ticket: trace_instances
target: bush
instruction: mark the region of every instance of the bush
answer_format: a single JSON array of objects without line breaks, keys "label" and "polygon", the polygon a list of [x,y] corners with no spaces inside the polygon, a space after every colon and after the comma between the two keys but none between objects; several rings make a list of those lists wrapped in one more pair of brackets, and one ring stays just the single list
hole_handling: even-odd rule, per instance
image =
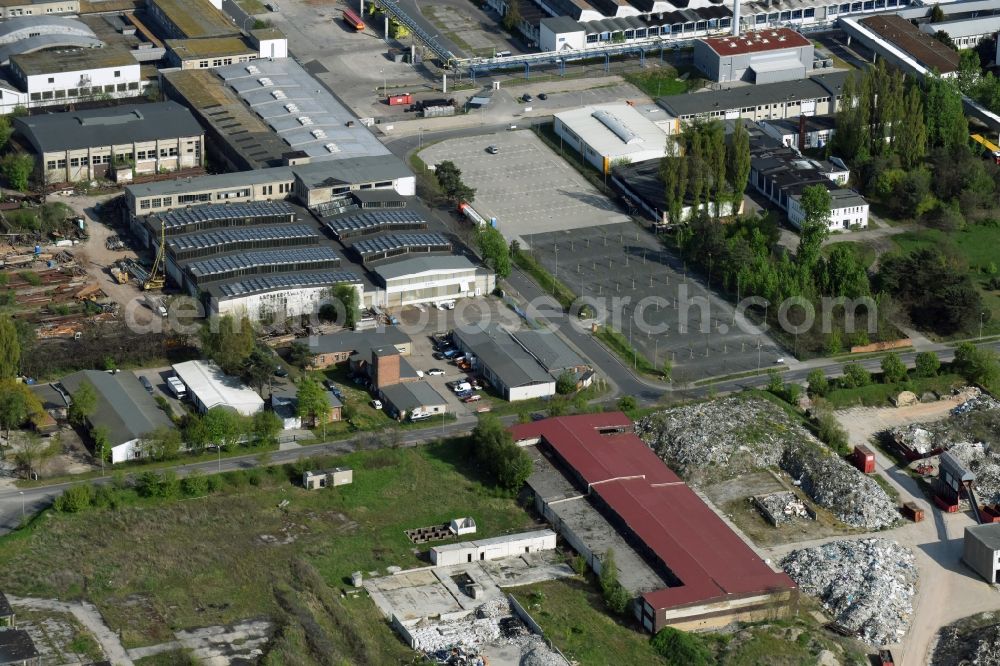
[{"label": "bush", "polygon": [[181,480],[181,489],[184,494],[189,497],[197,497],[205,495],[208,490],[208,479],[197,473],[193,473]]},{"label": "bush", "polygon": [[223,479],[218,475],[211,475],[206,477],[205,481],[206,485],[206,493],[215,493],[221,491],[223,484]]},{"label": "bush", "polygon": [[651,640],[651,644],[654,650],[664,658],[669,666],[708,666],[714,663],[713,655],[700,637],[669,627],[664,627]]},{"label": "bush", "polygon": [[96,508],[116,509],[122,502],[121,491],[107,485],[100,485],[95,488],[93,496],[91,500],[91,505]]},{"label": "bush", "polygon": [[906,366],[901,360],[898,354],[891,352],[881,359],[882,380],[885,384],[896,384],[904,381],[907,377],[907,370]]},{"label": "bush", "polygon": [[817,396],[821,397],[826,395],[829,390],[829,382],[822,369],[817,368],[811,371],[807,376],[808,386],[808,393],[812,396]]},{"label": "bush", "polygon": [[558,394],[565,395],[573,393],[577,387],[575,374],[566,370],[558,376],[556,384],[556,390]]},{"label": "bush", "polygon": [[89,484],[80,484],[71,486],[61,495],[54,501],[54,506],[57,511],[64,513],[76,513],[85,510],[91,506],[93,495],[93,487]]},{"label": "bush", "polygon": [[630,395],[624,395],[617,402],[618,409],[623,412],[630,412],[635,410],[638,405],[636,398]]},{"label": "bush", "polygon": [[854,388],[866,386],[871,384],[871,374],[858,363],[848,363],[843,366],[843,371],[844,375],[841,379],[841,385],[845,388]]},{"label": "bush", "polygon": [[850,448],[848,435],[831,411],[824,410],[816,412],[817,436],[833,450],[843,455],[850,453]]},{"label": "bush", "polygon": [[923,377],[927,378],[937,376],[940,369],[940,361],[937,355],[933,352],[921,352],[916,355],[915,362],[915,374],[919,377]]}]

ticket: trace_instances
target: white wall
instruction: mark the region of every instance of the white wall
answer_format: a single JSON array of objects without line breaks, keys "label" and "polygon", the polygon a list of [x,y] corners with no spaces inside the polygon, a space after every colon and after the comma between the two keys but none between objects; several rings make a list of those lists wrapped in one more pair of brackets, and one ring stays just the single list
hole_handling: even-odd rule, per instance
[{"label": "white wall", "polygon": [[[447,272],[434,275],[417,275],[388,281],[386,289],[381,291],[382,304],[391,307],[419,303],[435,303],[449,298],[454,299],[466,297],[471,293],[475,295],[482,295],[482,287],[477,285],[475,268],[459,272]],[[419,296],[413,292],[433,289],[435,293],[429,296]],[[436,293],[441,289],[445,289],[445,294]]]},{"label": "white wall", "polygon": [[536,552],[556,549],[556,534],[550,530],[543,530],[508,537],[478,541],[473,541],[441,547],[431,547],[430,554],[432,563],[436,566],[444,566],[516,556],[528,552]]},{"label": "white wall", "polygon": [[554,51],[568,48],[575,49],[581,49],[585,48],[585,31],[581,29],[575,32],[555,33],[542,22],[539,31],[539,47],[541,51]]},{"label": "white wall", "polygon": [[416,194],[415,176],[409,176],[407,177],[401,178],[395,181],[395,190],[400,194],[406,196],[415,196]]},{"label": "white wall", "polygon": [[509,395],[508,400],[512,402],[534,398],[551,396],[556,394],[555,381],[552,382],[519,387],[509,389]]},{"label": "white wall", "polygon": [[[84,97],[89,97],[106,94],[115,97],[134,97],[141,94],[143,87],[140,75],[140,64],[136,63],[119,66],[93,69],[84,71],[61,71],[27,76],[26,85],[30,107],[42,106],[54,104],[63,104],[80,96],[70,97],[55,98],[56,91],[67,91],[84,87],[95,88],[99,86],[101,91],[93,90]],[[110,85],[116,86],[114,92],[106,92],[104,88]],[[118,85],[125,85],[125,90],[119,92]],[[46,93],[51,93],[51,98],[45,99]],[[129,89],[130,84],[135,84],[135,88]]]},{"label": "white wall", "polygon": [[[849,206],[837,208],[831,208],[829,228],[831,231],[846,230],[855,225],[865,229],[868,225],[868,214],[869,206],[867,203],[859,206]],[[804,215],[801,208],[798,197],[788,197],[789,205],[787,213],[789,221],[795,228],[800,228],[804,220]]]},{"label": "white wall", "polygon": [[272,39],[260,40],[258,47],[258,51],[259,57],[263,59],[272,58],[288,58],[288,53],[287,38],[281,38],[279,39]]},{"label": "white wall", "polygon": [[[321,301],[329,295],[330,286],[309,287],[262,293],[217,301],[213,300],[212,309],[220,315],[243,313],[254,322],[260,320],[264,314],[283,312],[285,317],[292,317],[316,312]],[[363,300],[363,287],[359,284],[354,286],[359,293],[359,303]]]},{"label": "white wall", "polygon": [[134,460],[142,456],[136,454],[142,452],[138,446],[139,440],[135,439],[116,446],[111,449],[112,456],[111,461],[114,464]]}]

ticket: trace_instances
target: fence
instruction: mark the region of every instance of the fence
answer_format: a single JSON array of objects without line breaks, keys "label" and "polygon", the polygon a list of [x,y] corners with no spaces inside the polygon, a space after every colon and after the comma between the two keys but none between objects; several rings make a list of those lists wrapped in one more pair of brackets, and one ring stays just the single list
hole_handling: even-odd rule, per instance
[{"label": "fence", "polygon": [[533,633],[541,637],[550,648],[557,653],[568,665],[570,662],[557,646],[553,644],[551,640],[546,637],[542,629],[527,611],[517,600],[513,595],[508,594],[508,598],[511,608],[515,615],[525,623]]}]

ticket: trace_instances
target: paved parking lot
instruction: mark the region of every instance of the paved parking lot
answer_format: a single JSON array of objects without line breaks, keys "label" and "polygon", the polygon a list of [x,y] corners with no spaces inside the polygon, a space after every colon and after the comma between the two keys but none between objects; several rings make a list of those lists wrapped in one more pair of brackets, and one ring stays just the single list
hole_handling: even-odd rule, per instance
[{"label": "paved parking lot", "polygon": [[[530,243],[529,235],[558,232],[628,221],[626,216],[529,130],[501,132],[474,137],[449,139],[433,145],[421,152],[422,159],[429,165],[450,159],[461,169],[463,181],[478,191],[472,206],[484,217],[497,217],[499,229],[508,240],[518,239],[524,247]],[[497,145],[498,153],[494,155],[486,151],[490,145]]]},{"label": "paved parking lot", "polygon": [[599,311],[604,307],[607,319],[627,337],[631,338],[633,346],[659,368],[667,358],[674,363],[674,380],[686,381],[756,369],[759,361],[763,368],[771,366],[783,353],[769,336],[753,334],[734,325],[734,307],[708,291],[703,282],[690,276],[681,260],[664,249],[652,234],[630,222],[529,235],[527,239],[533,256],[579,296],[594,299]]}]

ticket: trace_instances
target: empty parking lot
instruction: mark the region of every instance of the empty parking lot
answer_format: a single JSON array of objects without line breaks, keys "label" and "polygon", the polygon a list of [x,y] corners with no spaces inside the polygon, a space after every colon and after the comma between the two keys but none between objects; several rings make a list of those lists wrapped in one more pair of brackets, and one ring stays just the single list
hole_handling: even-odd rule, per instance
[{"label": "empty parking lot", "polygon": [[[529,235],[564,231],[629,221],[615,205],[588,183],[582,176],[551,150],[530,130],[502,132],[475,137],[448,139],[427,148],[420,155],[428,165],[451,159],[461,171],[463,181],[478,191],[472,206],[484,217],[496,217],[498,228],[508,240],[518,239],[523,246],[530,244]],[[492,144],[498,148],[497,154],[490,154],[487,150]]]}]

